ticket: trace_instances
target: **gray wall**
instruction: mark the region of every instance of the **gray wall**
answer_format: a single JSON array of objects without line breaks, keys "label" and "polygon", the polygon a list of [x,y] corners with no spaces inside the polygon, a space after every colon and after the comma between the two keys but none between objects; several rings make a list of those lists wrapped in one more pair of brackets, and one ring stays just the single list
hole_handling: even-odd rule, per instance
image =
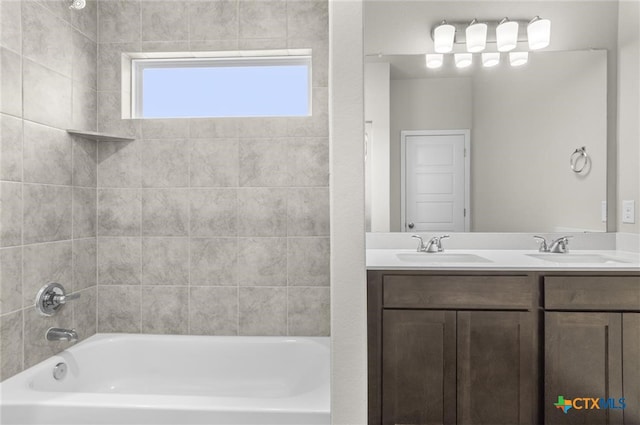
[{"label": "gray wall", "polygon": [[[67,343],[48,343],[43,339],[47,328],[52,326],[75,327],[82,340],[96,332],[96,229],[95,222],[96,200],[96,142],[70,137],[64,130],[70,128],[94,130],[96,125],[96,2],[90,1],[82,12],[70,11],[66,2],[2,0],[0,4],[0,66],[1,70],[0,113],[0,350],[1,359],[0,379],[4,379],[66,348]],[[82,294],[80,299],[64,307],[55,317],[47,318],[38,315],[33,306],[36,293],[41,286],[52,281],[61,283],[68,290]]]},{"label": "gray wall", "polygon": [[[129,332],[218,335],[329,335],[329,197],[327,56],[328,12],[326,1],[103,1],[99,2],[98,129],[137,138],[132,143],[99,143],[98,148],[98,331],[103,332]],[[309,118],[120,120],[120,52],[261,49],[270,48],[313,48],[313,116]]]},{"label": "gray wall", "polygon": [[365,63],[365,121],[371,126],[366,155],[365,179],[366,199],[366,213],[370,220],[367,231],[380,232],[390,232],[390,163],[389,159],[390,143],[389,139],[390,133],[390,121],[391,117],[390,110],[390,67],[388,63]]},{"label": "gray wall", "polygon": [[640,162],[640,85],[638,76],[640,75],[640,1],[621,1],[619,8],[618,49],[618,165],[618,202],[621,206],[622,200],[635,200],[636,209],[635,224],[622,223],[621,210],[619,210],[618,231],[640,233],[640,170],[638,166]]}]

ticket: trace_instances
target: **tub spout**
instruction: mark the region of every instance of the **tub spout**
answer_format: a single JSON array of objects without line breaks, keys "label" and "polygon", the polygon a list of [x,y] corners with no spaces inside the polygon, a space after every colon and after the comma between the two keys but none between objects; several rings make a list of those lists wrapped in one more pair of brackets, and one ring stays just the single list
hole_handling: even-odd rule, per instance
[{"label": "tub spout", "polygon": [[47,330],[46,335],[46,339],[49,341],[77,341],[78,337],[76,331],[72,329],[54,328],[52,327]]}]

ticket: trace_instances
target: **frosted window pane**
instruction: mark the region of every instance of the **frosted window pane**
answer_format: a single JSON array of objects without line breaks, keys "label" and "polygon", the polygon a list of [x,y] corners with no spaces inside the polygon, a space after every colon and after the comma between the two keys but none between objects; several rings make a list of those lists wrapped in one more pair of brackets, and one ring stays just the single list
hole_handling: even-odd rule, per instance
[{"label": "frosted window pane", "polygon": [[279,65],[277,66],[161,67],[151,67],[142,69],[142,97],[141,118],[192,117],[240,117],[263,116],[309,116],[309,70],[307,65]]}]

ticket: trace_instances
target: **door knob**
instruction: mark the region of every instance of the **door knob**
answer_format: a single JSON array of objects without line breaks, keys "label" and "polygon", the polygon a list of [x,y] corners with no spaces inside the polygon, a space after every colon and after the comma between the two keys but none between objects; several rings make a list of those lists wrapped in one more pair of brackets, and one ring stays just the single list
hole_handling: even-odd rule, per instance
[{"label": "door knob", "polygon": [[414,228],[414,224],[413,222],[409,222],[411,223],[407,223],[409,224],[407,225],[409,229],[413,229]]}]

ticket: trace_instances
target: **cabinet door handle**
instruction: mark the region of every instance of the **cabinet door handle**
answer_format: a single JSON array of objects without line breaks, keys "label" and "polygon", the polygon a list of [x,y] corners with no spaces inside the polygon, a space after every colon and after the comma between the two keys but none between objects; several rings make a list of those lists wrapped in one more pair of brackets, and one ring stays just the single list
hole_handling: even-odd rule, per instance
[{"label": "cabinet door handle", "polygon": [[413,222],[409,222],[408,225],[407,225],[409,229],[413,229],[414,228],[414,224]]}]

